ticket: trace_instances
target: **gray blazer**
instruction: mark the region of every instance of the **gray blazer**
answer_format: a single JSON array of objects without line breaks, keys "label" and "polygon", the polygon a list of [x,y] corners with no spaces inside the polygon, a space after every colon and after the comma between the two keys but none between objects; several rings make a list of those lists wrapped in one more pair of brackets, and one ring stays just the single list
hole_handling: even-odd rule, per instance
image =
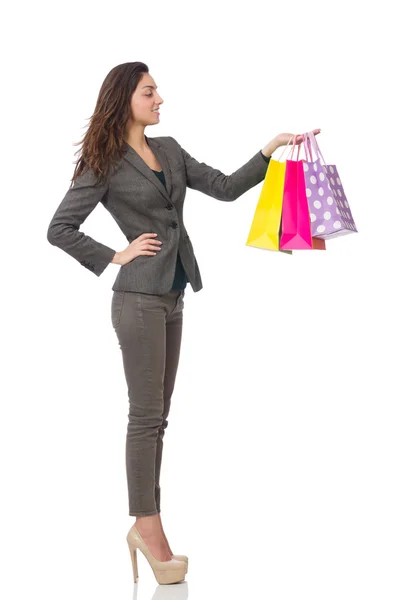
[{"label": "gray blazer", "polygon": [[233,201],[254,186],[264,180],[268,165],[264,160],[260,150],[246,163],[230,175],[226,175],[219,170],[195,159],[186,152],[174,138],[168,136],[149,138],[145,136],[147,142],[162,168],[165,176],[166,188],[134,149],[126,141],[123,157],[110,172],[107,182],[98,185],[91,169],[76,179],[57,208],[48,228],[47,238],[50,243],[62,249],[99,277],[117,252],[80,231],[80,226],[100,201],[108,210],[126,237],[129,243],[143,233],[157,232],[157,239],[162,241],[162,249],[153,256],[142,255],[120,267],[112,288],[115,291],[131,291],[161,295],[170,291],[173,283],[178,250],[189,281],[195,293],[203,287],[200,272],[192,244],[183,221],[183,208],[187,187],[197,190],[218,200]]}]

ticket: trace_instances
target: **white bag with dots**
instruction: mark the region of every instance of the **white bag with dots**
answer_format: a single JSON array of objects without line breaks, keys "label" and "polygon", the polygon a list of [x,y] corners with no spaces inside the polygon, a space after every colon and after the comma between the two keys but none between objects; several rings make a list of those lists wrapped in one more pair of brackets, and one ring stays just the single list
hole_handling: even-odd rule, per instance
[{"label": "white bag with dots", "polygon": [[[337,169],[335,165],[326,165],[313,132],[304,133],[304,139],[303,143],[307,160],[303,160],[303,165],[306,188],[306,192],[311,221],[311,232],[313,237],[324,239],[330,239],[357,231],[352,215]],[[312,147],[318,158],[313,162],[311,147]],[[309,151],[310,161],[308,160],[307,151]],[[320,163],[321,156],[324,165]]]}]

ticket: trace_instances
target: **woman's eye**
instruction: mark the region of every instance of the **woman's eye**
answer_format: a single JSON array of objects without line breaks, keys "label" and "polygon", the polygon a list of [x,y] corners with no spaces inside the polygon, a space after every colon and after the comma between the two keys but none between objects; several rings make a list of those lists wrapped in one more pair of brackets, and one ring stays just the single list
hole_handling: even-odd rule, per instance
[{"label": "woman's eye", "polygon": [[151,96],[153,94],[151,93],[149,94],[147,94],[147,96]]}]

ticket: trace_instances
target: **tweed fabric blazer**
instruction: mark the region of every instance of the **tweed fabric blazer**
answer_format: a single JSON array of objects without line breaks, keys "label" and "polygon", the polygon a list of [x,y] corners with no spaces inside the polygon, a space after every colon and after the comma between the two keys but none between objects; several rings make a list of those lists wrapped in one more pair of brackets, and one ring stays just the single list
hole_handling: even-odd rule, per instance
[{"label": "tweed fabric blazer", "polygon": [[153,256],[146,255],[140,256],[120,267],[112,288],[115,291],[131,291],[161,295],[170,292],[174,278],[178,249],[182,263],[194,292],[203,288],[202,281],[193,246],[183,221],[183,208],[187,187],[197,190],[220,201],[233,201],[257,184],[264,180],[268,165],[259,149],[245,164],[229,175],[194,158],[172,137],[166,136],[149,138],[145,136],[147,142],[161,166],[165,176],[166,188],[135,150],[126,141],[123,150],[123,156],[112,169],[106,182],[99,184],[91,169],[76,178],[56,210],[48,227],[47,238],[50,243],[60,248],[97,276],[101,275],[117,251],[80,231],[81,225],[99,202],[108,210],[126,237],[129,243],[143,233],[157,232],[157,239],[162,241],[162,249]]}]

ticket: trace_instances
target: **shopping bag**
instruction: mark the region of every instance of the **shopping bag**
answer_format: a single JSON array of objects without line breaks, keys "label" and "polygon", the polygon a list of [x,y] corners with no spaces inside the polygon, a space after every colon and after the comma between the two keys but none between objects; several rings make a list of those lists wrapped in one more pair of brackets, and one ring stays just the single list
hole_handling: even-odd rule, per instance
[{"label": "shopping bag", "polygon": [[[246,243],[246,245],[269,250],[274,250],[279,251],[279,241],[283,194],[285,169],[286,163],[271,158],[269,162],[253,219]],[[288,255],[293,253],[291,251],[287,251]]]},{"label": "shopping bag", "polygon": [[[313,132],[305,133],[303,142],[306,158],[303,163],[304,176],[310,216],[312,237],[323,239],[330,239],[358,231],[356,227],[340,178],[336,165],[326,165]],[[318,158],[313,160],[312,150]],[[323,162],[321,165],[320,156]]]},{"label": "shopping bag", "polygon": [[280,249],[288,250],[309,249],[313,249],[310,215],[306,193],[306,188],[303,165],[303,160],[299,160],[299,146],[297,160],[293,160],[293,156],[296,144],[297,135],[295,134],[292,149],[292,155],[291,160],[287,159],[286,164],[282,206]]}]

